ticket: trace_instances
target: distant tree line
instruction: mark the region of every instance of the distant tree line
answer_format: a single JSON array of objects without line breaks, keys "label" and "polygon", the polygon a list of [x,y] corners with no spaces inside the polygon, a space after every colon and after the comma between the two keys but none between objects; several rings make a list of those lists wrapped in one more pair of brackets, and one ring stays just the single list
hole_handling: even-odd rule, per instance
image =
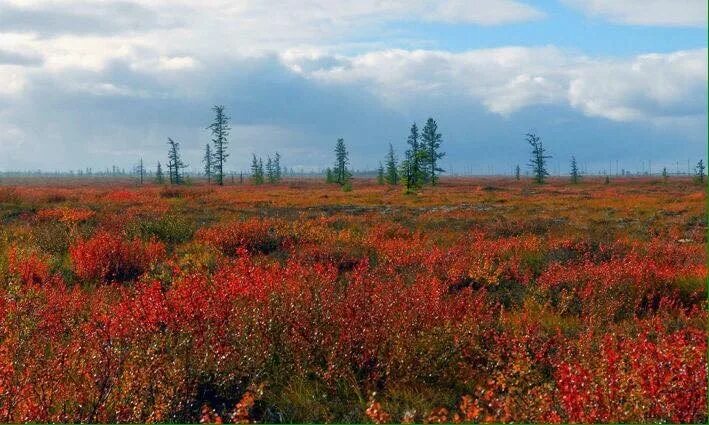
[{"label": "distant tree line", "polygon": [[[400,161],[391,142],[387,153],[376,169],[376,180],[379,185],[402,185],[407,193],[415,192],[425,185],[436,186],[440,180],[440,173],[446,172],[439,164],[446,154],[441,149],[443,138],[435,119],[429,117],[420,131],[416,122],[412,123],[406,141],[406,148]],[[224,185],[226,174],[225,165],[229,156],[227,151],[231,129],[230,120],[223,105],[216,105],[212,107],[214,118],[206,128],[211,132],[211,143],[205,144],[202,160],[202,172],[209,184]],[[157,162],[154,177],[156,184],[184,184],[187,180],[185,170],[188,166],[182,159],[179,142],[168,136],[167,167],[167,177],[161,161]],[[263,158],[252,154],[250,179],[253,184],[279,183],[286,174],[294,175],[295,171],[282,166],[280,153],[276,152],[272,155],[268,155],[264,164]],[[335,161],[332,167],[325,168],[325,182],[339,185],[345,190],[350,190],[353,173],[350,167],[349,153],[343,138],[338,138],[334,148]],[[525,140],[531,149],[528,165],[534,182],[543,185],[549,176],[548,161],[551,157],[541,139],[534,131],[525,134]],[[575,156],[571,156],[569,176],[572,184],[580,183],[583,173]],[[115,166],[110,170],[95,172],[89,168],[77,171],[77,175],[127,175],[126,171]],[[141,158],[132,171],[141,186],[149,174]],[[693,169],[695,182],[704,183],[706,167],[702,158]],[[521,169],[518,163],[513,170],[515,180],[521,180]],[[667,181],[670,174],[665,166],[661,174],[663,181]],[[243,184],[244,178],[243,172],[239,172],[239,182]],[[609,174],[604,171],[606,184],[610,182]],[[231,182],[235,181],[235,174],[231,172]]]}]

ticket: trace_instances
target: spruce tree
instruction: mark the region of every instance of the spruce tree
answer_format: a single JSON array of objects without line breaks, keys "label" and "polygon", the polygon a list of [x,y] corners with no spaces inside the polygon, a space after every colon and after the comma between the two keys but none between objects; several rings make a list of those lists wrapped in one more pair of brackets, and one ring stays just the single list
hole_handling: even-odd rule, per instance
[{"label": "spruce tree", "polygon": [[276,151],[273,162],[273,166],[275,181],[280,181],[282,177],[282,172],[280,162],[281,155],[277,152]]},{"label": "spruce tree", "polygon": [[377,184],[381,185],[385,184],[385,178],[384,167],[380,161],[377,173]]},{"label": "spruce tree", "polygon": [[662,174],[663,182],[667,182],[669,175],[666,167],[663,167]]},{"label": "spruce tree", "polygon": [[224,173],[224,165],[229,155],[226,151],[228,143],[228,137],[231,129],[229,123],[230,117],[226,115],[224,106],[220,105],[215,105],[212,109],[215,113],[215,117],[213,122],[206,128],[211,130],[213,136],[212,141],[214,145],[213,157],[213,166],[215,181],[218,185],[223,185]]},{"label": "spruce tree", "polygon": [[399,181],[399,175],[397,167],[397,163],[393,147],[390,142],[389,147],[389,151],[386,158],[386,174],[385,179],[388,184],[393,185],[397,185]]},{"label": "spruce tree", "polygon": [[521,170],[519,164],[517,164],[515,168],[515,180],[519,181],[521,176]]},{"label": "spruce tree", "polygon": [[351,176],[350,172],[347,168],[349,161],[348,153],[346,147],[344,143],[344,139],[339,138],[336,143],[335,151],[336,159],[334,169],[334,178],[335,182],[342,186],[346,184],[349,180]]},{"label": "spruce tree", "polygon": [[144,182],[145,170],[142,157],[141,157],[138,165],[137,165],[135,169],[137,175],[138,174],[139,176],[139,185],[143,185]]},{"label": "spruce tree", "polygon": [[266,167],[266,173],[267,179],[269,183],[275,183],[276,180],[275,173],[273,165],[273,162],[269,154],[267,158]]},{"label": "spruce tree", "polygon": [[204,165],[204,173],[207,178],[208,184],[211,184],[211,179],[213,170],[213,166],[212,162],[213,158],[212,152],[209,144],[205,144],[205,154],[202,161]]},{"label": "spruce tree", "polygon": [[163,184],[164,182],[164,175],[162,169],[161,163],[158,161],[157,163],[155,181],[158,184]]},{"label": "spruce tree", "polygon": [[699,183],[703,183],[705,174],[704,173],[705,168],[706,168],[704,164],[703,159],[700,159],[698,162],[696,168],[695,166],[696,172],[696,179]]},{"label": "spruce tree", "polygon": [[326,175],[325,179],[326,183],[334,183],[334,176],[331,168],[328,167],[326,170]]},{"label": "spruce tree", "polygon": [[252,158],[251,171],[251,178],[253,183],[259,185],[264,182],[263,170],[262,161],[254,154]]},{"label": "spruce tree", "polygon": [[571,181],[573,184],[577,184],[579,181],[580,177],[579,170],[577,164],[577,162],[574,156],[572,156],[571,163],[571,169],[570,173]]},{"label": "spruce tree", "polygon": [[546,168],[546,160],[552,157],[545,154],[545,148],[544,148],[540,138],[533,133],[526,133],[526,141],[532,146],[532,156],[529,165],[532,169],[535,182],[539,184],[543,184],[546,177],[550,174]]},{"label": "spruce tree", "polygon": [[419,142],[419,134],[417,125],[414,122],[410,130],[410,134],[406,141],[409,147],[405,153],[405,160],[401,162],[402,174],[407,191],[421,187],[426,177],[424,166],[427,155]]},{"label": "spruce tree", "polygon": [[179,143],[170,138],[168,138],[169,149],[168,154],[168,158],[169,160],[168,165],[170,172],[170,184],[181,184],[184,182],[181,170],[188,166],[181,160],[179,149]]},{"label": "spruce tree", "polygon": [[444,157],[445,153],[439,151],[442,140],[442,135],[438,131],[438,127],[436,122],[433,118],[429,118],[421,132],[421,148],[425,153],[425,159],[427,163],[425,164],[426,172],[426,180],[433,185],[436,185],[438,179],[437,174],[439,172],[443,172],[444,170],[438,167],[438,160]]}]

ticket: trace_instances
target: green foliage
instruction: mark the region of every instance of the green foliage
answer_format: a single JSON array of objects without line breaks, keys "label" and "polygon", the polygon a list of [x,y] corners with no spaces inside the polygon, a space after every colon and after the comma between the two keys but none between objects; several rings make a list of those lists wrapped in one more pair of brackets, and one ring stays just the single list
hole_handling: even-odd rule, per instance
[{"label": "green foliage", "polygon": [[133,231],[142,239],[147,240],[155,238],[169,245],[176,245],[190,240],[193,236],[196,228],[193,222],[177,214],[167,214],[158,218],[145,220],[141,220]]},{"label": "green foliage", "polygon": [[425,179],[433,185],[437,184],[437,173],[446,171],[437,166],[438,161],[445,156],[445,153],[439,151],[442,140],[442,135],[438,131],[438,127],[436,122],[433,118],[429,118],[422,130],[421,137],[421,150],[425,152],[425,163],[426,175]]},{"label": "green foliage", "polygon": [[264,174],[263,163],[261,158],[257,158],[255,153],[252,158],[251,171],[251,179],[254,184],[259,185],[264,183]]},{"label": "green foliage", "polygon": [[546,151],[540,138],[533,133],[527,133],[526,138],[527,142],[532,146],[532,156],[529,164],[532,169],[535,182],[539,184],[543,184],[546,178],[550,174],[546,168],[546,160],[552,157],[544,153]]},{"label": "green foliage", "polygon": [[699,183],[703,183],[704,182],[705,172],[704,173],[705,169],[706,168],[702,159],[700,159],[697,164],[695,168],[695,181]]},{"label": "green foliage", "polygon": [[334,181],[342,186],[344,186],[348,182],[351,177],[351,173],[349,171],[347,167],[349,160],[348,152],[344,143],[344,139],[339,138],[336,143],[335,151],[336,159],[335,165],[333,170],[334,176]]},{"label": "green foliage", "polygon": [[420,137],[416,123],[413,122],[407,142],[409,146],[405,154],[405,159],[401,165],[401,176],[407,190],[414,190],[420,188],[425,182],[427,175],[425,168],[427,157],[427,153],[420,143]]},{"label": "green foliage", "polygon": [[209,144],[205,144],[205,154],[203,158],[204,170],[205,175],[207,178],[208,183],[211,183],[213,165],[212,163],[213,155]]},{"label": "green foliage", "polygon": [[226,151],[228,143],[228,137],[231,129],[229,125],[230,116],[226,115],[224,106],[219,105],[215,105],[212,109],[215,113],[214,121],[206,128],[211,130],[212,134],[212,141],[214,145],[212,166],[216,183],[223,186],[224,170],[224,164],[229,155]]},{"label": "green foliage", "polygon": [[326,183],[333,183],[335,182],[334,175],[331,168],[328,167],[326,170],[326,175],[325,179]]},{"label": "green foliage", "polygon": [[169,144],[168,157],[169,161],[168,163],[170,183],[173,184],[184,184],[184,179],[181,170],[188,166],[182,161],[180,154],[179,148],[180,144],[172,139],[168,137],[168,146]]},{"label": "green foliage", "polygon": [[399,182],[399,173],[397,167],[397,162],[394,151],[393,147],[390,142],[389,147],[389,151],[386,158],[386,174],[385,179],[387,184],[393,185],[397,185]]},{"label": "green foliage", "polygon": [[385,184],[385,179],[384,168],[380,161],[380,163],[377,172],[377,184],[381,185]]},{"label": "green foliage", "polygon": [[163,184],[164,182],[164,173],[163,173],[161,164],[158,160],[156,169],[155,182],[158,184]]},{"label": "green foliage", "polygon": [[570,173],[571,181],[574,185],[578,183],[580,179],[580,175],[576,160],[574,156],[572,156],[571,163],[571,169]]}]

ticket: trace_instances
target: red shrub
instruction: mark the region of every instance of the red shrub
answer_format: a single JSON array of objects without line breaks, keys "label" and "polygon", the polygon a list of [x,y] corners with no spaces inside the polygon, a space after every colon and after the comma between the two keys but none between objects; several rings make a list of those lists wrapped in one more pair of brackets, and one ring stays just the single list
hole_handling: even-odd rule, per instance
[{"label": "red shrub", "polygon": [[234,256],[239,249],[245,249],[253,253],[269,253],[276,250],[282,246],[286,239],[275,222],[268,220],[250,219],[243,222],[234,222],[200,230],[197,235],[197,238],[217,248],[225,255]]},{"label": "red shrub", "polygon": [[19,277],[22,283],[29,284],[40,284],[47,281],[50,274],[48,265],[35,252],[24,253],[13,247],[8,250],[8,268],[10,273]]},{"label": "red shrub", "polygon": [[81,241],[69,248],[74,272],[79,278],[87,280],[96,279],[107,282],[119,282],[133,280],[149,269],[149,267],[164,257],[166,249],[162,243],[152,241],[145,243],[139,240],[125,241],[119,237],[101,230],[90,239]]}]

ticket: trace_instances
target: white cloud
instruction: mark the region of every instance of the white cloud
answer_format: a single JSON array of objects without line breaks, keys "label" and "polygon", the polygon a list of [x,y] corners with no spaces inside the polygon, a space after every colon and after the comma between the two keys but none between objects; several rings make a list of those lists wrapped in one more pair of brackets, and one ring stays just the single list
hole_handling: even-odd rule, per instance
[{"label": "white cloud", "polygon": [[0,85],[0,99],[4,96],[12,96],[19,95],[24,89],[27,82],[22,67],[10,65],[4,65],[0,64],[0,81],[3,81]]},{"label": "white cloud", "polygon": [[706,114],[707,64],[707,49],[683,51],[668,54],[655,54],[641,55],[627,61],[607,61],[591,63],[576,70],[569,86],[569,101],[572,106],[580,109],[588,115],[606,117],[614,120],[623,121],[652,117],[657,118],[686,116]]},{"label": "white cloud", "polygon": [[528,106],[544,104],[568,105],[590,116],[598,116],[617,121],[641,120],[706,114],[707,49],[702,49],[663,54],[641,55],[631,59],[596,59],[570,54],[553,47],[531,48],[510,47],[454,53],[437,51],[386,50],[348,57],[342,55],[331,58],[309,52],[299,56],[297,51],[287,51],[281,58],[289,68],[309,78],[328,84],[359,84],[379,96],[389,105],[396,106],[422,99],[426,96],[454,96],[463,93],[485,105],[491,112],[507,115]]},{"label": "white cloud", "polygon": [[[38,156],[62,156],[70,160],[86,139],[97,145],[126,145],[123,155],[140,140],[154,140],[156,153],[163,151],[165,134],[185,134],[195,141],[202,135],[209,104],[225,101],[241,122],[233,125],[253,125],[262,138],[250,145],[245,142],[242,153],[281,141],[285,153],[287,141],[297,139],[306,151],[312,138],[331,137],[351,121],[386,122],[436,108],[423,102],[431,98],[441,105],[479,112],[480,106],[503,117],[536,105],[559,106],[615,121],[648,121],[667,127],[693,125],[692,138],[705,140],[707,49],[621,58],[589,58],[552,47],[509,47],[452,52],[435,49],[435,40],[421,40],[417,23],[432,22],[472,25],[499,25],[540,19],[546,16],[529,1],[497,0],[248,0],[0,0],[0,145],[21,140],[34,147]],[[593,14],[618,22],[671,25],[705,25],[707,13],[696,10],[697,3],[666,9],[667,2],[578,2],[573,3]],[[99,116],[88,140],[76,117]],[[272,124],[283,131],[265,131],[260,127]],[[14,166],[19,153],[5,160]],[[297,108],[283,101],[297,99]]]},{"label": "white cloud", "polygon": [[431,19],[444,22],[461,23],[474,23],[484,25],[493,25],[516,22],[535,20],[544,17],[544,13],[526,4],[515,1],[501,0],[480,0],[476,1],[464,0],[451,0],[444,2],[440,2],[434,10],[433,14]]},{"label": "white cloud", "polygon": [[588,15],[601,17],[615,23],[635,25],[676,26],[688,26],[699,27],[707,25],[707,0],[565,0],[565,2],[584,11]]}]

